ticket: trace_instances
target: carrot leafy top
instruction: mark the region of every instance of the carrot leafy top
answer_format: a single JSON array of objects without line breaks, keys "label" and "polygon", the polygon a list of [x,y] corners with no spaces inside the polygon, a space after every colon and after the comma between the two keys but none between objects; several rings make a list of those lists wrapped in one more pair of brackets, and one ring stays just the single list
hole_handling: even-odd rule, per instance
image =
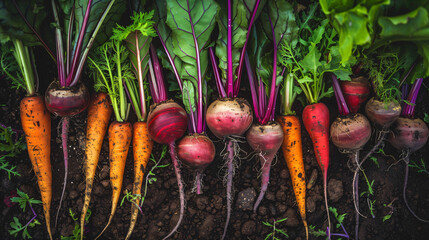
[{"label": "carrot leafy top", "polygon": [[352,73],[350,65],[354,61],[349,61],[345,63],[341,64],[341,58],[336,31],[329,25],[329,21],[323,17],[317,4],[313,4],[308,7],[308,10],[303,10],[297,14],[296,21],[299,30],[293,41],[285,41],[280,50],[281,62],[293,76],[296,80],[301,88],[309,104],[313,104],[319,102],[323,97],[333,95],[332,87],[327,88],[324,79],[326,73],[333,73],[340,79],[345,80],[349,80]]}]

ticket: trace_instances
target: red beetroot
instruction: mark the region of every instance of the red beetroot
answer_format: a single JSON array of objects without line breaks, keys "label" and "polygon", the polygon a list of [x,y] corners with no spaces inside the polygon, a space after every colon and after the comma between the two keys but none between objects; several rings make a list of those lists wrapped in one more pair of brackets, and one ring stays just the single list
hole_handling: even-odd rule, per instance
[{"label": "red beetroot", "polygon": [[64,117],[71,116],[75,115],[85,110],[89,103],[90,96],[88,90],[84,84],[80,81],[75,85],[71,87],[61,87],[58,81],[53,81],[49,86],[45,94],[45,102],[48,110],[52,113],[58,116]]},{"label": "red beetroot", "polygon": [[371,98],[367,103],[365,107],[365,112],[367,116],[371,121],[372,122],[379,126],[383,128],[388,128],[399,116],[401,112],[401,107],[398,102],[390,101],[389,103],[385,103],[374,98]]},{"label": "red beetroot", "polygon": [[357,113],[358,114],[354,114],[346,116],[338,116],[332,124],[330,130],[331,139],[335,146],[341,149],[345,149],[350,151],[359,150],[367,143],[371,136],[371,126],[367,118],[361,114]]},{"label": "red beetroot", "polygon": [[196,172],[196,179],[194,189],[198,195],[202,193],[202,173],[204,170],[214,159],[216,151],[213,143],[206,135],[194,133],[193,135],[189,135],[182,138],[178,144],[177,148],[177,152],[178,156],[185,164]]},{"label": "red beetroot", "polygon": [[168,144],[172,143],[183,136],[187,129],[187,116],[185,110],[179,105],[173,101],[169,100],[161,103],[152,105],[147,120],[149,132],[150,137],[155,141],[161,144]]},{"label": "red beetroot", "polygon": [[261,190],[259,195],[255,203],[254,207],[254,211],[256,211],[260,203],[263,198],[268,186],[269,180],[271,163],[280,147],[283,142],[284,134],[282,129],[280,125],[276,122],[271,122],[265,125],[255,124],[252,125],[247,133],[246,137],[249,145],[258,153],[262,168],[262,177]]},{"label": "red beetroot", "polygon": [[253,113],[251,109],[250,104],[245,99],[239,98],[222,98],[215,101],[208,107],[206,115],[206,121],[207,125],[212,132],[219,138],[235,135],[240,136],[244,134],[246,130],[250,127],[253,121]]},{"label": "red beetroot", "polygon": [[357,76],[359,77],[354,77],[349,81],[340,81],[341,89],[344,96],[346,102],[349,108],[351,113],[356,113],[359,109],[362,104],[363,103],[368,99],[370,92],[370,86],[367,78],[366,78],[362,76]]},{"label": "red beetroot", "polygon": [[178,156],[183,162],[191,167],[199,170],[203,169],[209,165],[214,159],[215,155],[215,147],[213,143],[207,136],[200,134],[195,134],[186,136],[180,140],[178,144],[178,148],[177,152]]}]

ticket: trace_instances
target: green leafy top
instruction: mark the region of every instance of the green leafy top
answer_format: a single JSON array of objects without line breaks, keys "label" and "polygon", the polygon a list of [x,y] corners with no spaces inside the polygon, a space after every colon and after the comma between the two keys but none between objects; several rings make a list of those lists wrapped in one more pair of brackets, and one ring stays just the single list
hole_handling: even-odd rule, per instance
[{"label": "green leafy top", "polygon": [[12,82],[12,85],[16,88],[24,88],[27,92],[27,96],[32,96],[36,94],[38,85],[38,80],[37,75],[34,64],[34,57],[30,48],[24,45],[22,41],[17,39],[12,40],[13,45],[9,43],[2,44],[1,46],[0,73],[4,73]]},{"label": "green leafy top", "polygon": [[95,80],[95,84],[94,87],[96,91],[102,90],[107,91],[111,100],[116,119],[119,122],[127,121],[130,105],[127,101],[124,85],[124,82],[130,81],[135,78],[132,72],[130,64],[128,62],[128,52],[121,42],[112,39],[96,49],[92,57],[89,57],[89,63],[90,73]]},{"label": "green leafy top", "polygon": [[284,41],[280,50],[281,57],[281,63],[285,66],[287,70],[297,81],[307,99],[308,104],[313,104],[319,102],[322,97],[331,96],[333,92],[332,87],[326,89],[324,78],[325,73],[334,73],[339,79],[346,80],[350,80],[352,60],[341,64],[341,59],[340,50],[338,46],[337,33],[329,24],[328,20],[321,16],[320,10],[317,4],[313,4],[309,6],[307,11],[302,11],[298,14],[297,23],[299,29],[297,41],[292,42]]},{"label": "green leafy top", "polygon": [[399,55],[398,45],[394,46],[385,47],[379,52],[368,57],[364,65],[364,69],[368,71],[369,78],[371,79],[372,83],[377,99],[386,103],[388,103],[391,101],[397,102],[400,98],[400,92],[398,87],[400,83],[400,71],[404,65],[405,58],[400,58]]},{"label": "green leafy top", "polygon": [[155,30],[153,27],[154,22],[152,20],[155,11],[153,11],[146,13],[140,13],[134,12],[134,14],[131,18],[132,24],[126,27],[119,26],[114,29],[114,33],[112,37],[117,41],[125,41],[128,52],[128,55],[132,65],[135,77],[135,81],[131,81],[131,79],[125,81],[128,91],[130,100],[136,113],[137,117],[139,121],[145,121],[147,113],[147,101],[149,100],[149,96],[147,93],[147,81],[144,81],[148,70],[148,64],[150,56],[149,54],[149,50],[152,39],[152,37],[156,36]]},{"label": "green leafy top", "polygon": [[391,0],[361,0],[357,1],[353,0],[320,0],[320,4],[323,11],[327,16],[331,23],[338,33],[339,37],[339,49],[342,59],[342,64],[348,61],[354,56],[352,56],[357,47],[360,46],[367,49],[371,44],[376,34],[374,30],[377,19],[383,6],[388,5]]}]

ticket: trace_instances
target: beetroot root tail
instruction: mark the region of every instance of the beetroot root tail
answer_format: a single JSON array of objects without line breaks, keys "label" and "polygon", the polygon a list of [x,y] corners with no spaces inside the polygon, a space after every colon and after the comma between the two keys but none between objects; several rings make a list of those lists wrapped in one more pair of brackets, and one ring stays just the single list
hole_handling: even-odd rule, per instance
[{"label": "beetroot root tail", "polygon": [[408,203],[406,196],[406,192],[408,179],[409,169],[409,159],[410,151],[408,150],[404,158],[405,164],[406,164],[405,169],[404,183],[403,192],[403,199],[405,204],[407,208],[413,216],[417,219],[422,222],[429,223],[429,220],[426,220],[419,217],[411,208]]},{"label": "beetroot root tail", "polygon": [[56,215],[55,222],[55,228],[57,225],[57,223],[63,200],[67,183],[68,173],[68,149],[67,145],[68,139],[69,123],[70,119],[69,117],[63,117],[62,122],[62,129],[61,136],[62,144],[64,159],[64,169],[65,171],[64,176],[62,193]]},{"label": "beetroot root tail", "polygon": [[233,162],[234,158],[234,143],[232,140],[228,140],[227,147],[227,153],[228,151],[227,158],[227,177],[226,175],[227,181],[227,189],[226,193],[227,197],[227,215],[223,233],[221,240],[225,239],[230,219],[232,208],[232,188],[233,184],[234,166]]},{"label": "beetroot root tail", "polygon": [[167,236],[162,239],[164,240],[170,237],[176,232],[180,225],[183,219],[185,206],[185,198],[183,182],[182,181],[180,169],[175,149],[175,142],[173,142],[169,144],[171,160],[172,160],[178,184],[179,191],[180,205],[180,210],[179,217],[178,221],[173,229]]}]

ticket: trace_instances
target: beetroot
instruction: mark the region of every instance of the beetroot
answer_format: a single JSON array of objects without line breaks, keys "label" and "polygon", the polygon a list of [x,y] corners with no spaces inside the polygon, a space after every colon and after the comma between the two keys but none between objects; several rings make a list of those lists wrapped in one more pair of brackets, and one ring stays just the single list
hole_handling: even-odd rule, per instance
[{"label": "beetroot", "polygon": [[374,98],[371,98],[367,103],[365,107],[365,112],[368,118],[374,123],[379,126],[383,128],[388,128],[399,116],[401,112],[401,107],[398,102],[390,101],[389,103],[385,103]]},{"label": "beetroot", "polygon": [[253,113],[251,109],[250,104],[245,99],[241,98],[222,98],[215,101],[208,107],[206,115],[206,121],[207,125],[214,135],[215,135],[219,138],[236,135],[239,136],[243,135],[253,122]]},{"label": "beetroot", "polygon": [[330,130],[331,139],[335,146],[341,149],[346,149],[350,151],[359,150],[367,143],[371,136],[371,127],[369,122],[367,118],[361,114],[357,113],[358,114],[354,114],[346,116],[338,116],[332,124]]},{"label": "beetroot", "polygon": [[152,105],[147,119],[149,134],[152,139],[158,143],[163,144],[169,144],[175,141],[183,136],[187,129],[187,116],[185,110],[179,105],[170,99],[169,101],[159,103]]},{"label": "beetroot", "polygon": [[214,159],[215,155],[215,147],[213,143],[207,136],[200,134],[189,135],[182,138],[178,144],[177,148],[177,152],[178,156],[184,163],[193,168],[199,170],[203,169],[209,165]]},{"label": "beetroot", "polygon": [[407,150],[411,152],[417,151],[425,145],[428,139],[428,135],[429,131],[425,123],[420,119],[414,119],[399,117],[392,126],[393,132],[388,139],[391,145],[398,149]]},{"label": "beetroot", "polygon": [[48,110],[54,114],[58,116],[64,117],[71,116],[75,115],[85,110],[89,103],[89,98],[90,98],[88,90],[84,84],[79,80],[76,85],[69,87],[61,87],[58,81],[53,81],[49,86],[45,94],[45,102]]},{"label": "beetroot", "polygon": [[195,190],[197,194],[202,194],[202,173],[204,170],[214,159],[216,151],[213,143],[206,135],[194,133],[193,135],[188,135],[181,139],[177,146],[177,152],[178,156],[185,164],[196,172],[196,179],[195,184],[193,190]]},{"label": "beetroot", "polygon": [[370,86],[367,78],[366,78],[362,76],[357,76],[359,77],[354,77],[349,81],[341,81],[340,83],[342,92],[344,96],[346,102],[349,108],[351,113],[356,113],[359,109],[362,104],[363,103],[368,99],[370,92]]},{"label": "beetroot", "polygon": [[259,157],[261,163],[262,169],[262,180],[260,193],[254,205],[254,211],[256,211],[259,205],[263,198],[268,186],[270,173],[270,169],[272,161],[280,147],[283,142],[284,134],[282,129],[280,125],[276,122],[271,122],[265,125],[253,124],[249,130],[246,135],[247,140],[250,146],[255,150]]}]

